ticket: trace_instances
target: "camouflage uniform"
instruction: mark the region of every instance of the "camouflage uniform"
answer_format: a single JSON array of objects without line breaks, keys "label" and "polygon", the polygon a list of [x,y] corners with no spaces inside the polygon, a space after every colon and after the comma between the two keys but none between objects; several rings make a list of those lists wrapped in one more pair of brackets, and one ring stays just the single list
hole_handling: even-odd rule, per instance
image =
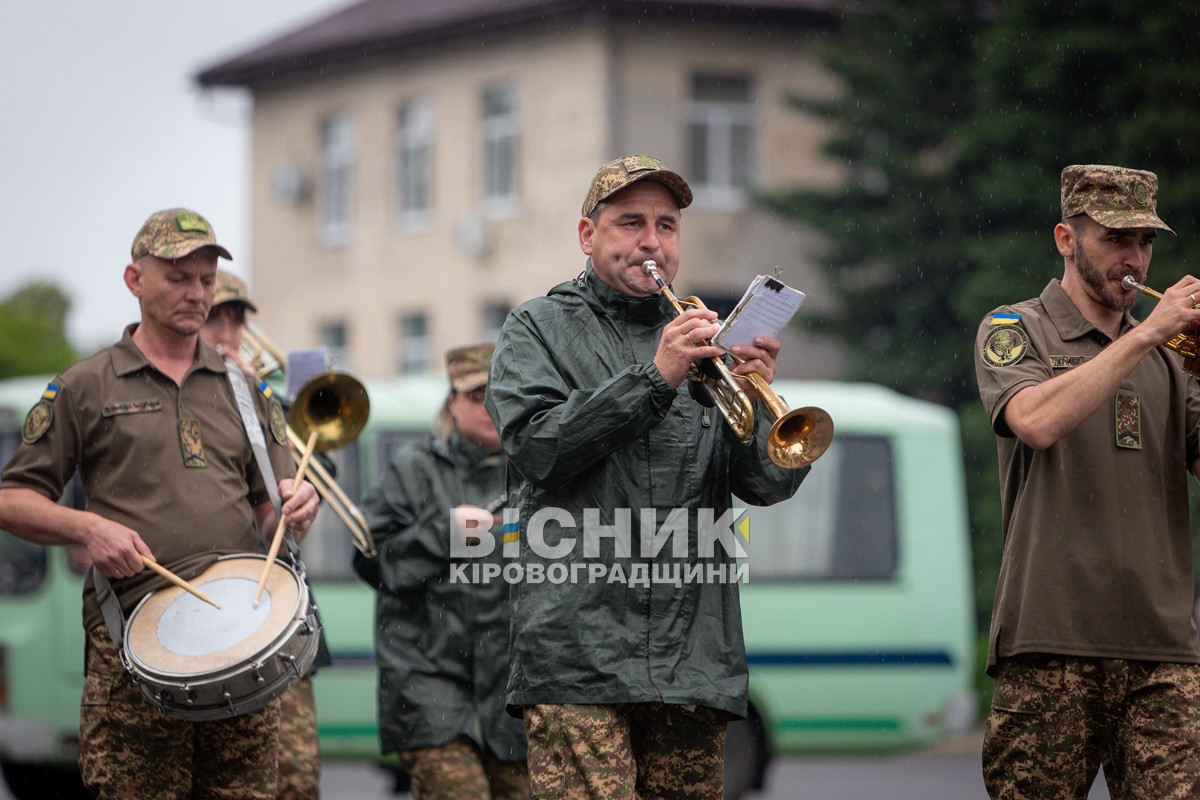
[{"label": "camouflage uniform", "polygon": [[533,705],[525,708],[525,720],[530,749],[530,777],[534,798],[601,798],[605,800],[637,800],[642,797],[664,800],[720,800],[723,796],[723,758],[726,716],[706,707],[692,709],[658,703],[620,703],[601,705]]},{"label": "camouflage uniform", "polygon": [[273,701],[257,711],[226,719],[194,723],[166,716],[145,698],[122,666],[105,625],[88,631],[84,689],[81,705],[79,763],[82,780],[102,798],[153,798],[161,800],[217,799],[242,800],[273,800],[276,796],[276,761],[279,702]]},{"label": "camouflage uniform", "polygon": [[279,800],[315,800],[319,795],[320,756],[311,672],[290,688],[279,698],[280,716],[279,730],[278,789],[276,796]]},{"label": "camouflage uniform", "polygon": [[[985,785],[993,799],[1086,798],[1101,765],[1113,798],[1200,798],[1200,646],[1191,620],[1193,585],[1186,468],[1200,459],[1200,388],[1182,369],[1177,355],[1161,345],[1152,349],[1123,375],[1118,390],[1049,447],[1037,450],[1014,435],[1005,417],[1006,404],[1019,392],[1089,365],[1114,341],[1085,317],[1061,282],[1054,278],[1039,297],[995,309],[981,323],[976,340],[976,369],[980,394],[996,435],[1001,473],[1004,549],[991,625],[988,671],[996,681],[983,749]],[[1109,229],[1168,228],[1156,214],[1157,179],[1152,173],[1102,165],[1078,165],[1064,168],[1061,186],[1063,219],[1078,237],[1084,229],[1071,219],[1083,214]],[[1119,322],[1121,337],[1139,323],[1126,311]],[[1123,492],[1104,490],[1119,475]]]}]

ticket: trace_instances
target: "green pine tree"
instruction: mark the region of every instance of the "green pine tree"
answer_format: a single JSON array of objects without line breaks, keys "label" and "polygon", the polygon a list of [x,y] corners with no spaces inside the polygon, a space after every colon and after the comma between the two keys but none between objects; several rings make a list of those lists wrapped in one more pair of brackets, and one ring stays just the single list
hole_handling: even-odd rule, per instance
[{"label": "green pine tree", "polygon": [[0,378],[40,373],[56,373],[69,365],[78,357],[65,335],[65,319],[71,303],[59,287],[46,283],[32,282],[0,301]]}]

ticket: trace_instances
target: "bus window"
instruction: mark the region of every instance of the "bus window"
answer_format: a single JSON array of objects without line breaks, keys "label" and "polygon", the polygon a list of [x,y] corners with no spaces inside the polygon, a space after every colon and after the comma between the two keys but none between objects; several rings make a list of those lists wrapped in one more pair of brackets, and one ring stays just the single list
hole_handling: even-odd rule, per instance
[{"label": "bus window", "polygon": [[893,578],[897,569],[896,517],[890,445],[883,437],[838,436],[791,500],[769,507],[750,507],[751,531],[770,532],[750,540],[750,580],[884,580]]}]

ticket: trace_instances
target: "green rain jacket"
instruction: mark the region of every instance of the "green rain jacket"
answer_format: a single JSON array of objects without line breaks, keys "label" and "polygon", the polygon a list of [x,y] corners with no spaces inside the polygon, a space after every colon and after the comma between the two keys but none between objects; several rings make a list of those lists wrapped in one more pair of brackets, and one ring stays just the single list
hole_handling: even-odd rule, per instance
[{"label": "green rain jacket", "polygon": [[[589,260],[584,274],[517,308],[507,319],[492,360],[486,404],[508,453],[510,505],[519,511],[519,524],[505,520],[505,541],[517,539],[525,578],[511,589],[513,622],[507,702],[511,714],[528,705],[651,702],[710,707],[738,717],[746,713],[748,676],[733,558],[719,542],[706,553],[699,531],[702,509],[718,520],[731,506],[731,491],[750,504],[769,505],[792,496],[809,470],[783,470],[769,462],[762,445],[771,421],[762,404],[756,403],[756,436],[749,446],[740,445],[718,413],[695,403],[685,385],[672,389],[652,363],[663,328],[675,313],[662,297],[635,298],[620,293],[597,278]],[[686,513],[684,531],[651,556],[642,553],[643,509],[651,509],[646,538],[669,527],[673,509]],[[725,581],[709,580],[708,568],[728,568]],[[629,536],[612,527],[621,518],[629,518]],[[689,566],[700,568],[691,582],[683,580]],[[628,556],[618,547],[622,537],[631,540]],[[538,582],[538,571],[552,577]]]},{"label": "green rain jacket", "polygon": [[[448,440],[429,436],[400,451],[362,505],[377,544],[378,556],[368,560],[357,554],[355,564],[360,575],[378,590],[376,609],[376,650],[379,668],[379,714],[382,753],[441,745],[463,734],[506,761],[525,760],[526,744],[522,723],[504,712],[504,692],[508,668],[508,627],[507,587],[502,584],[451,583],[450,510],[463,502],[485,508],[504,493],[504,457],[460,440],[454,433]],[[488,560],[498,562],[501,554],[498,546]]]}]

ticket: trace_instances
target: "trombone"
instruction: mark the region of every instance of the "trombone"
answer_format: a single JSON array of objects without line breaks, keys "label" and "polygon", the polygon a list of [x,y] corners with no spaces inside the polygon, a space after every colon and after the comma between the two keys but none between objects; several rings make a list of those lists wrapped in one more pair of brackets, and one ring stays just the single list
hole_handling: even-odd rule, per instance
[{"label": "trombone", "polygon": [[[751,372],[744,376],[756,390],[774,421],[767,438],[766,449],[769,459],[778,466],[787,469],[797,469],[810,465],[826,451],[833,438],[834,428],[830,415],[820,407],[810,406],[790,410],[758,372]],[[688,379],[697,382],[704,390],[743,444],[748,443],[753,436],[754,426],[753,404],[721,358],[712,357],[689,370]],[[643,272],[653,278],[678,315],[685,313],[687,307],[702,309],[707,308],[697,296],[691,296],[678,300],[658,273],[656,262],[649,260],[642,263]],[[731,357],[740,363],[746,360],[732,353]],[[703,340],[696,343],[704,346],[710,343]]]},{"label": "trombone", "polygon": [[[316,450],[329,451],[346,447],[358,437],[366,423],[369,413],[369,400],[364,386],[349,374],[325,371],[307,382],[298,392],[288,416],[287,434],[292,446],[292,456],[298,466],[301,462],[309,435],[315,431],[317,435]],[[355,545],[366,557],[373,557],[376,552],[374,538],[363,515],[319,460],[309,460],[307,477],[326,504],[343,522],[351,534]],[[250,365],[260,380],[274,372],[286,372],[284,356],[267,337],[247,324],[242,330],[242,346],[239,353],[245,363]]]}]

